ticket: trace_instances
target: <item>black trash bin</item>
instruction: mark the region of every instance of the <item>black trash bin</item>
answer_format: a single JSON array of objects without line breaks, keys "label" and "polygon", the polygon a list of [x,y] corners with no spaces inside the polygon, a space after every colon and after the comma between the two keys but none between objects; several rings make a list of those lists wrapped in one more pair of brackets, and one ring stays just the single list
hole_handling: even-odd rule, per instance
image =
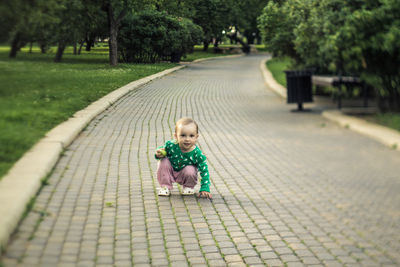
[{"label": "black trash bin", "polygon": [[286,75],[287,87],[287,103],[298,103],[298,110],[303,110],[303,103],[313,102],[312,95],[312,82],[311,80],[312,72],[307,70],[289,70],[285,71]]}]

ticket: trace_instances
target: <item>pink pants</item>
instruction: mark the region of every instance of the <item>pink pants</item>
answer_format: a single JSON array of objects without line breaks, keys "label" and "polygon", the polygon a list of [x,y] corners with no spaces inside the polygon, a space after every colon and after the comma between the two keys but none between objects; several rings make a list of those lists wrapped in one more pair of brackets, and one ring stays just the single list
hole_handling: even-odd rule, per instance
[{"label": "pink pants", "polygon": [[180,171],[175,171],[172,166],[168,158],[164,158],[160,160],[158,167],[157,174],[158,181],[161,187],[166,187],[172,191],[173,186],[172,183],[175,182],[184,186],[185,187],[193,188],[197,183],[197,169],[194,165],[189,165],[185,167]]}]

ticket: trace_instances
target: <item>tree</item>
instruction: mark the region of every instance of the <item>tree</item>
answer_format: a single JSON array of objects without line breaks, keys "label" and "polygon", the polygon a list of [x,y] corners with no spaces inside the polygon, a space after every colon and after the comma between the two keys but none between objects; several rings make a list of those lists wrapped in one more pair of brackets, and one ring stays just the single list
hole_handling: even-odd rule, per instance
[{"label": "tree", "polygon": [[86,51],[90,51],[92,47],[95,43],[98,38],[104,39],[108,37],[109,29],[108,30],[107,16],[105,12],[100,9],[100,3],[93,1],[87,0],[83,0],[83,13],[82,20],[83,20],[82,24],[84,33],[79,41],[81,46],[79,50],[80,50],[83,44],[86,43]]},{"label": "tree", "polygon": [[287,55],[295,59],[297,67],[312,67],[318,72],[324,72],[339,75],[358,75],[376,88],[376,92],[381,101],[381,108],[400,111],[400,7],[398,0],[354,0],[350,1],[342,0],[322,0],[318,1],[306,0],[288,0],[282,3],[269,2],[259,19],[259,28],[268,47],[277,55]]},{"label": "tree", "polygon": [[241,18],[236,26],[242,31],[247,40],[247,44],[253,44],[256,39],[260,39],[260,32],[257,26],[257,19],[260,15],[266,3],[266,0],[248,0],[244,1],[237,1],[236,4],[238,5],[237,9],[240,10],[240,14],[237,15]]},{"label": "tree", "polygon": [[58,14],[60,18],[60,22],[54,28],[54,32],[57,39],[58,46],[54,61],[56,62],[60,62],[65,49],[68,44],[74,44],[83,34],[83,19],[82,21],[83,13],[83,6],[81,0],[65,0],[64,7]]},{"label": "tree", "polygon": [[295,38],[294,31],[295,27],[299,24],[298,17],[294,15],[297,10],[295,7],[295,0],[288,0],[282,4],[272,1],[270,1],[264,9],[262,13],[258,18],[258,26],[262,34],[262,37],[267,47],[275,56],[286,55],[290,56],[298,61],[299,57],[295,49],[294,42]]},{"label": "tree", "polygon": [[35,1],[23,0],[16,0],[14,1],[2,1],[0,5],[0,16],[4,23],[1,28],[2,32],[1,37],[7,40],[7,39],[11,41],[10,57],[16,57],[18,51],[29,42],[36,41],[37,35],[41,29],[43,29],[44,25],[49,25],[58,21],[56,14],[57,10],[62,6],[57,0],[39,0]]},{"label": "tree", "polygon": [[[150,10],[153,5],[157,11],[162,12],[166,12],[166,14],[171,15],[177,17],[183,17],[185,18],[192,19],[194,15],[197,8],[197,4],[196,0],[157,0],[153,2],[155,3],[149,2],[147,2],[147,6],[151,8],[149,8]],[[143,10],[143,6],[140,7],[136,8],[134,9],[136,10]]]},{"label": "tree", "polygon": [[203,50],[207,52],[210,41],[215,34],[217,30],[222,30],[224,25],[218,25],[220,24],[217,7],[217,1],[213,0],[201,0],[196,3],[196,8],[195,13],[193,19],[194,22],[202,27],[204,33],[203,46]]},{"label": "tree", "polygon": [[235,27],[231,27],[237,25],[236,21],[237,21],[239,12],[238,7],[237,1],[229,0],[198,0],[195,3],[196,8],[194,18],[193,16],[193,21],[197,24],[201,26],[204,32],[204,41],[203,39],[204,50],[206,51],[213,37],[215,40],[214,46],[218,46],[218,42],[222,39],[223,35],[223,31],[227,31]]},{"label": "tree", "polygon": [[107,16],[109,31],[109,57],[110,65],[114,66],[118,64],[118,43],[117,41],[119,29],[122,19],[130,12],[132,12],[133,6],[133,0],[102,0],[102,11],[106,12]]},{"label": "tree", "polygon": [[381,0],[379,1],[366,1],[361,8],[354,11],[352,15],[348,20],[349,33],[354,36],[350,45],[356,45],[356,49],[350,50],[354,59],[352,66],[357,67],[362,70],[363,78],[375,87],[377,93],[380,97],[380,106],[382,110],[390,110],[400,112],[400,6],[398,1],[394,0]]}]

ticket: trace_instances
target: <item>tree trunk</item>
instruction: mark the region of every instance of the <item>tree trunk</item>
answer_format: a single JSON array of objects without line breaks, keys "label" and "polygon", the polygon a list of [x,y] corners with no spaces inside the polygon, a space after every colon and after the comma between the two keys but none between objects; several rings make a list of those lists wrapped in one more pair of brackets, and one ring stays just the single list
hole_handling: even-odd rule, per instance
[{"label": "tree trunk", "polygon": [[20,36],[18,32],[14,37],[11,44],[11,49],[9,55],[10,58],[15,58],[19,49],[19,46]]},{"label": "tree trunk", "polygon": [[90,37],[89,37],[87,38],[86,39],[86,45],[85,50],[87,51],[91,51],[91,49],[93,46],[95,41],[94,38]]},{"label": "tree trunk", "polygon": [[115,18],[112,4],[109,1],[102,6],[102,10],[106,12],[107,14],[108,23],[109,31],[109,57],[110,65],[114,66],[118,64],[118,44],[117,40],[118,36],[118,30],[120,23],[123,18],[127,13],[128,9],[126,8],[122,9],[122,10]]},{"label": "tree trunk", "polygon": [[31,40],[30,45],[29,53],[32,53],[33,42]]},{"label": "tree trunk", "polygon": [[78,55],[82,54],[81,53],[82,48],[84,44],[84,41],[81,41],[80,44],[78,51]]},{"label": "tree trunk", "polygon": [[54,61],[55,62],[61,62],[62,56],[64,51],[66,47],[66,44],[62,42],[59,42],[56,54]]},{"label": "tree trunk", "polygon": [[208,40],[204,40],[203,43],[203,51],[208,51],[209,43],[209,41]]},{"label": "tree trunk", "polygon": [[238,37],[237,36],[236,32],[235,35],[233,37],[235,41],[240,43],[242,46],[242,48],[243,52],[247,54],[250,53],[250,48],[249,44],[248,44],[242,40]]},{"label": "tree trunk", "polygon": [[118,29],[120,20],[121,20],[126,12],[126,10],[122,11],[120,15],[115,20],[114,16],[113,9],[112,5],[109,3],[105,6],[105,10],[107,13],[108,23],[110,35],[109,38],[109,59],[110,65],[115,66],[118,64],[118,45],[117,41],[118,33]]},{"label": "tree trunk", "polygon": [[47,50],[47,46],[46,43],[39,41],[38,40],[38,44],[42,54],[45,54]]},{"label": "tree trunk", "polygon": [[220,38],[215,38],[214,44],[214,48],[217,48],[219,44],[220,40]]},{"label": "tree trunk", "polygon": [[248,44],[254,44],[255,37],[254,36],[250,34],[251,35],[246,36],[247,38]]},{"label": "tree trunk", "polygon": [[77,55],[77,44],[78,43],[74,42],[73,47],[73,54],[76,55]]},{"label": "tree trunk", "polygon": [[115,66],[118,64],[118,54],[117,35],[117,26],[116,28],[115,25],[110,27],[109,49],[109,57],[110,65]]}]

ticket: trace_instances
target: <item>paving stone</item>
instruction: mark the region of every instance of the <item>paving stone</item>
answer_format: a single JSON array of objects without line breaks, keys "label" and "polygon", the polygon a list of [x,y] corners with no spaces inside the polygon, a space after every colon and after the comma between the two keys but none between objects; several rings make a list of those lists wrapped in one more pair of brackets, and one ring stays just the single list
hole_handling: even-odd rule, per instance
[{"label": "paving stone", "polygon": [[90,267],[95,266],[95,261],[89,261],[81,260],[77,262],[77,266],[80,267]]},{"label": "paving stone", "polygon": [[285,262],[285,263],[292,262],[297,262],[301,261],[299,259],[296,255],[292,254],[293,255],[285,254],[287,255],[282,255],[280,256],[281,260]]},{"label": "paving stone", "polygon": [[251,266],[259,264],[262,265],[263,263],[263,262],[258,256],[256,257],[244,257],[244,259],[245,263],[249,264]]},{"label": "paving stone", "polygon": [[224,260],[212,259],[213,260],[209,260],[208,263],[210,267],[221,267],[226,266],[226,264]]},{"label": "paving stone", "polygon": [[290,249],[286,247],[279,247],[281,248],[277,248],[273,250],[280,255],[294,254],[292,253],[294,252]]},{"label": "paving stone", "polygon": [[233,263],[228,263],[227,266],[232,267],[243,267],[248,266],[243,262],[231,262]]},{"label": "paving stone", "polygon": [[210,245],[206,246],[203,246],[202,249],[206,254],[210,253],[217,252],[219,251],[218,247]]},{"label": "paving stone", "polygon": [[239,253],[237,249],[235,248],[222,248],[220,249],[222,254],[225,255],[234,255]]},{"label": "paving stone", "polygon": [[[151,82],[127,94],[93,120],[71,145],[55,167],[49,178],[50,185],[39,193],[35,207],[21,223],[2,259],[6,263],[23,256],[36,265],[52,267],[58,264],[72,264],[92,266],[96,258],[95,266],[125,265],[146,266],[168,265],[166,251],[170,254],[171,265],[186,264],[185,253],[192,266],[206,266],[203,254],[208,257],[210,266],[243,266],[244,262],[226,262],[222,257],[242,255],[251,266],[264,265],[270,266],[334,265],[400,266],[399,242],[391,240],[400,230],[398,223],[400,202],[398,178],[400,159],[397,151],[390,150],[378,143],[327,121],[320,116],[321,111],[333,105],[316,98],[310,112],[298,113],[289,112],[291,108],[266,87],[259,71],[259,63],[266,55],[251,55],[246,57],[212,60],[193,64],[177,72]],[[160,198],[155,194],[157,162],[152,157],[155,148],[173,136],[174,120],[183,116],[192,116],[198,121],[200,133],[199,145],[208,158],[214,201],[180,196],[177,185],[170,198]],[[37,209],[48,212],[35,230],[36,223],[40,218]],[[113,207],[106,207],[107,202],[113,203]]]},{"label": "paving stone", "polygon": [[253,246],[249,243],[240,243],[235,246],[240,250],[253,250]]},{"label": "paving stone", "polygon": [[121,260],[116,260],[114,264],[117,267],[128,267],[132,266],[132,262],[131,261]]},{"label": "paving stone", "polygon": [[291,267],[300,267],[307,266],[309,265],[305,265],[301,262],[288,262],[287,261],[286,266]]},{"label": "paving stone", "polygon": [[224,258],[226,263],[228,264],[234,262],[243,262],[243,260],[241,256],[236,254],[234,255],[226,255]]},{"label": "paving stone", "polygon": [[278,255],[274,252],[262,252],[260,255],[262,259],[266,260],[269,259],[278,259]]},{"label": "paving stone", "polygon": [[205,264],[206,264],[206,260],[202,257],[189,257],[188,255],[188,261],[192,264],[190,265],[200,264],[198,265]]},{"label": "paving stone", "polygon": [[218,246],[221,248],[233,248],[235,247],[234,243],[233,243],[230,241],[221,241],[223,242],[218,242]]},{"label": "paving stone", "polygon": [[[140,255],[136,255],[138,256],[133,256],[133,261],[134,265],[138,264],[145,263],[145,264],[150,263],[150,260],[148,256]],[[160,259],[160,261],[159,261],[155,259],[153,260],[154,264],[156,262],[161,262],[165,263],[166,261],[166,259]]]},{"label": "paving stone", "polygon": [[311,265],[320,264],[322,263],[315,257],[301,257],[302,262],[307,265]]},{"label": "paving stone", "polygon": [[[152,259],[151,266],[168,266],[168,262],[167,259],[154,259],[153,261]],[[139,263],[148,263],[146,262],[140,262],[142,261],[136,262],[134,258],[134,266],[136,266],[138,262]]]},{"label": "paving stone", "polygon": [[240,254],[244,257],[258,256],[257,252],[253,250],[240,250]]},{"label": "paving stone", "polygon": [[284,264],[281,260],[277,259],[269,259],[271,260],[266,260],[265,262],[267,266],[283,266]]},{"label": "paving stone", "polygon": [[171,262],[171,266],[183,266],[181,267],[189,266],[187,262],[184,260],[179,260],[181,261],[173,259]]}]

